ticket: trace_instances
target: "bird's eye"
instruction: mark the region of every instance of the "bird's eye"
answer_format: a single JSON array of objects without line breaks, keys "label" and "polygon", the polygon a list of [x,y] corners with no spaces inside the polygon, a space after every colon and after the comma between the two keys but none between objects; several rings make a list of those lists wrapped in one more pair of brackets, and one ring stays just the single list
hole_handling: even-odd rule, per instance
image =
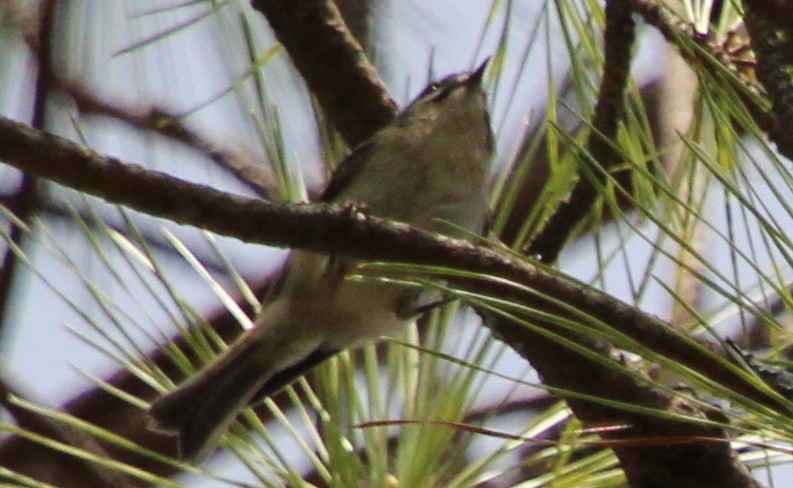
[{"label": "bird's eye", "polygon": [[434,103],[439,102],[447,98],[455,89],[464,85],[464,81],[460,75],[451,75],[432,83],[425,88],[418,97],[423,103]]},{"label": "bird's eye", "polygon": [[453,86],[446,82],[439,82],[433,83],[425,89],[423,94],[420,98],[424,99],[427,102],[434,103],[439,102],[448,97],[453,90]]},{"label": "bird's eye", "polygon": [[422,92],[419,96],[418,98],[425,98],[438,91],[440,87],[440,83],[438,82],[434,82],[427,86]]},{"label": "bird's eye", "polygon": [[451,86],[445,86],[436,88],[434,95],[431,99],[432,102],[439,102],[446,98],[453,91]]}]

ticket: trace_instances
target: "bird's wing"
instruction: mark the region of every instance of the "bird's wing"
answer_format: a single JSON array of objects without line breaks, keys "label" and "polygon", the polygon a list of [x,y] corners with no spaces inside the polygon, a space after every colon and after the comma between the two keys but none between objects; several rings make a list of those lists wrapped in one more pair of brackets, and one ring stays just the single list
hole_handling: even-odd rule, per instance
[{"label": "bird's wing", "polygon": [[253,397],[253,401],[256,402],[277,392],[291,383],[327,359],[337,354],[338,350],[325,349],[320,347],[299,362],[280,371],[271,376],[267,381],[257,392]]},{"label": "bird's wing", "polygon": [[332,174],[331,179],[319,200],[321,202],[331,202],[337,199],[342,191],[349,187],[351,182],[360,172],[363,165],[371,156],[371,152],[373,148],[373,143],[370,139],[360,145],[340,163],[336,170]]}]

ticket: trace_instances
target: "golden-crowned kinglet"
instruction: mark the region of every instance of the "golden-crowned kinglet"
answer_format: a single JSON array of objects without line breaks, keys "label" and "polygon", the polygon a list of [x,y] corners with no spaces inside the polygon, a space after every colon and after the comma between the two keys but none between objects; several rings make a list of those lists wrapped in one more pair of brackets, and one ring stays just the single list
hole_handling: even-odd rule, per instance
[{"label": "golden-crowned kinglet", "polygon": [[[204,370],[152,404],[149,410],[155,430],[178,434],[180,457],[197,461],[207,456],[241,409],[283,387],[319,363],[342,350],[354,347],[395,331],[414,318],[420,309],[415,289],[394,284],[351,281],[344,276],[357,265],[351,258],[293,250],[252,328]],[[481,231],[486,216],[488,185],[493,144],[485,95],[480,84],[486,61],[474,72],[452,75],[430,85],[389,125],[364,142],[342,162],[321,198],[325,202],[362,204],[373,215],[464,238]]]}]

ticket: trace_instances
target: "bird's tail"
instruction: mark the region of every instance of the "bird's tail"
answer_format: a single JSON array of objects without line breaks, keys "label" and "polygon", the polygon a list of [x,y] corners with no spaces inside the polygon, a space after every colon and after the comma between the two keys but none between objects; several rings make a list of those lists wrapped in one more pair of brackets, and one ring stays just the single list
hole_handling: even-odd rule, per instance
[{"label": "bird's tail", "polygon": [[155,401],[148,410],[153,420],[152,428],[164,432],[178,434],[179,458],[196,461],[205,458],[234,420],[239,411],[248,405],[273,373],[262,358],[261,342],[250,336],[230,348],[210,366],[174,390]]}]

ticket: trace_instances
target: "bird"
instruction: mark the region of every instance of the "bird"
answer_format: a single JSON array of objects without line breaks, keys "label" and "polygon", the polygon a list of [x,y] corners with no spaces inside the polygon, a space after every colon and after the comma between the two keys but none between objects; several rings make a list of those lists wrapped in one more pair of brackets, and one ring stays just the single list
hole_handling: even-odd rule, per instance
[{"label": "bird", "polygon": [[[346,279],[362,263],[341,253],[332,255],[293,249],[263,302],[254,326],[202,370],[171,391],[156,399],[148,408],[152,429],[177,436],[177,455],[181,459],[198,463],[210,455],[241,410],[276,392],[322,362],[343,350],[355,348],[400,330],[428,307],[415,287],[385,282],[364,282]],[[487,215],[490,171],[494,142],[482,79],[488,60],[475,70],[450,75],[427,86],[393,121],[355,148],[339,165],[319,200],[328,204],[361,205],[370,215],[401,222],[426,230],[466,239],[482,232]]]}]

